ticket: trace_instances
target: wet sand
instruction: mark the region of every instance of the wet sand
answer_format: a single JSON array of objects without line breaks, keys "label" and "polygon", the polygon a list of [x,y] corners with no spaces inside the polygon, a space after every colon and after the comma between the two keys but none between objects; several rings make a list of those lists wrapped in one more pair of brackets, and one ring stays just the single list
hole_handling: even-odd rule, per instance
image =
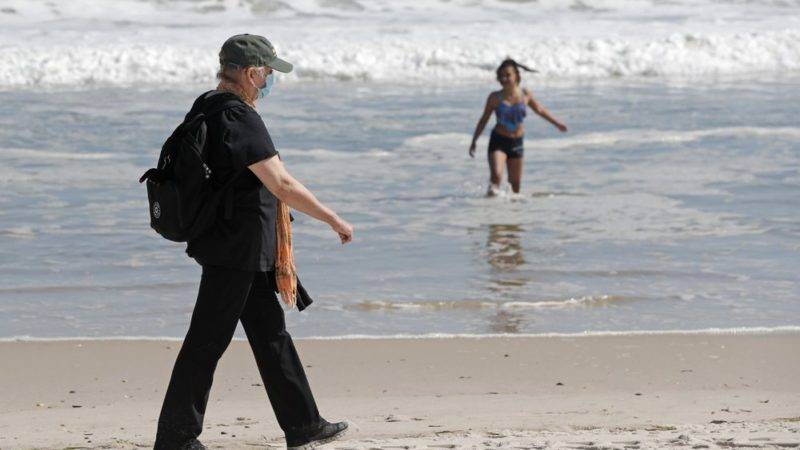
[{"label": "wet sand", "polygon": [[[329,420],[349,419],[352,428],[344,439],[325,448],[369,449],[378,448],[732,448],[800,448],[800,333],[777,333],[761,335],[667,335],[491,338],[306,340],[296,341],[322,413]],[[159,409],[179,341],[92,341],[0,342],[0,392],[0,449],[65,448],[144,448],[151,447]],[[235,341],[220,361],[201,439],[208,447],[230,449],[281,448],[283,441],[246,342]]]}]

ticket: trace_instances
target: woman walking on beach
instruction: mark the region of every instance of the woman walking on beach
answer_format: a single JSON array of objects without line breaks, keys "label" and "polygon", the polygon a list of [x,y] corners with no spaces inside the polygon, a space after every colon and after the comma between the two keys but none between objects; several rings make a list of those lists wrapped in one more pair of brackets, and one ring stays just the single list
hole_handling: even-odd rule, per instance
[{"label": "woman walking on beach", "polygon": [[519,68],[532,73],[533,70],[511,59],[505,59],[496,70],[497,80],[503,89],[489,93],[483,114],[477,124],[469,150],[469,155],[474,158],[477,139],[481,135],[493,111],[496,115],[497,123],[492,131],[488,147],[488,158],[490,173],[490,184],[486,195],[493,196],[499,193],[504,167],[507,167],[508,179],[514,193],[519,193],[523,167],[523,146],[524,128],[522,123],[526,115],[526,106],[530,107],[534,112],[563,132],[567,132],[567,127],[556,119],[535,100],[530,90],[520,87],[521,78]]},{"label": "woman walking on beach", "polygon": [[205,448],[197,439],[202,430],[204,415],[216,365],[232,339],[237,323],[241,321],[256,360],[263,383],[289,449],[304,449],[338,437],[347,427],[346,422],[329,423],[320,416],[301,362],[285,326],[284,315],[275,291],[290,305],[304,306],[309,300],[294,276],[287,205],[330,225],[343,244],[352,241],[353,227],[320,202],[284,168],[263,121],[255,109],[255,101],[268,94],[273,82],[273,71],[290,72],[293,65],[278,58],[272,45],[264,37],[244,34],[232,37],[225,42],[220,52],[219,84],[216,90],[205,93],[197,99],[187,117],[205,113],[209,173],[217,184],[232,186],[231,202],[222,207],[210,229],[188,243],[187,253],[203,266],[200,287],[190,326],[174,366],[158,422],[155,450],[199,450]]}]

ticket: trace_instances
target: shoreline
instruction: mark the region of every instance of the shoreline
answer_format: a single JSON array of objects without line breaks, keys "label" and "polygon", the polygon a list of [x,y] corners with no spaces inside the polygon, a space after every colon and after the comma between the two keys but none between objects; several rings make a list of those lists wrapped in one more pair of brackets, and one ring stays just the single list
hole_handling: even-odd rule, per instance
[{"label": "shoreline", "polygon": [[[331,420],[349,419],[352,429],[340,444],[348,448],[451,446],[455,448],[590,448],[595,447],[627,448],[618,442],[639,442],[631,448],[662,448],[679,444],[721,446],[720,441],[770,448],[800,445],[800,358],[793,357],[800,342],[798,332],[737,335],[673,335],[403,339],[295,340],[323,416]],[[175,341],[86,340],[38,342],[0,342],[0,358],[10,370],[0,371],[0,386],[5,394],[0,411],[0,449],[58,448],[140,448],[152,445],[158,411],[178,347]],[[218,365],[201,440],[211,448],[280,448],[284,444],[246,342],[234,341]]]},{"label": "shoreline", "polygon": [[[655,336],[750,336],[784,334],[800,334],[800,325],[783,325],[771,327],[760,326],[750,327],[683,329],[653,330],[638,330],[618,331],[612,330],[576,332],[510,333],[436,333],[377,335],[358,334],[323,336],[292,337],[294,341],[336,341],[359,340],[403,340],[426,339],[494,339],[498,338],[517,339],[540,338],[571,338]],[[182,342],[184,337],[160,336],[74,336],[52,337],[22,336],[0,337],[0,343],[29,342],[75,342],[96,341],[104,342],[115,341],[128,342],[139,341],[150,342],[154,341],[175,342]],[[247,342],[246,337],[234,336],[233,341],[240,342]]]}]

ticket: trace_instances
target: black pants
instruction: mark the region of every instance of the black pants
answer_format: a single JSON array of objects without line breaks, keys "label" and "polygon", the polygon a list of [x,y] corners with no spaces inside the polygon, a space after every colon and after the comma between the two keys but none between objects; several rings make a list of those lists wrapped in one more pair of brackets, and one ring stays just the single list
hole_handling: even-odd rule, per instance
[{"label": "black pants", "polygon": [[241,321],[257,363],[263,383],[280,426],[288,434],[318,425],[320,417],[303,368],[290,336],[285,328],[284,313],[273,289],[274,279],[271,273],[248,272],[209,266],[204,266],[197,300],[189,329],[175,363],[159,419],[155,450],[172,450],[183,442],[197,437],[201,433],[204,415],[216,365],[232,339],[237,323]]}]

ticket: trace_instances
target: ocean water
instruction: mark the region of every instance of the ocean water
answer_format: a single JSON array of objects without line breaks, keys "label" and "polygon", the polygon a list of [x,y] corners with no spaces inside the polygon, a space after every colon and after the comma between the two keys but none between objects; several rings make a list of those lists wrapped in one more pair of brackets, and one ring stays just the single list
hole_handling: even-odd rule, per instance
[{"label": "ocean water", "polygon": [[[0,337],[181,336],[187,328],[201,269],[175,245],[149,230],[145,190],[136,179],[155,162],[160,145],[199,93],[213,86],[214,54],[221,40],[239,30],[267,33],[299,70],[281,79],[259,110],[290,171],[356,227],[355,242],[343,247],[327,227],[299,214],[294,229],[299,273],[316,302],[307,312],[286,314],[294,336],[619,332],[798,326],[800,317],[800,134],[796,106],[800,101],[799,5],[792,2],[495,2],[312,2],[90,1],[76,3],[0,1],[0,53],[8,63],[0,71]],[[466,155],[471,133],[493,82],[492,67],[509,52],[542,71],[523,80],[545,107],[571,127],[564,135],[529,112],[522,194],[487,198],[486,131],[474,161]]]}]

